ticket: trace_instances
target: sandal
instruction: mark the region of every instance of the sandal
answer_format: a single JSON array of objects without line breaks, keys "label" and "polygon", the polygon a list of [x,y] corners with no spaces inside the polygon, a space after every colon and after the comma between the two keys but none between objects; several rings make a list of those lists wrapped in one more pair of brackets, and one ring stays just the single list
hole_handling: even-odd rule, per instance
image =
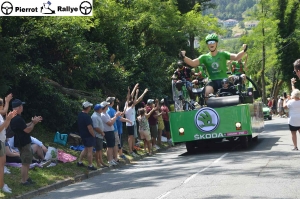
[{"label": "sandal", "polygon": [[298,151],[298,147],[294,147],[296,148],[292,149],[292,151]]}]

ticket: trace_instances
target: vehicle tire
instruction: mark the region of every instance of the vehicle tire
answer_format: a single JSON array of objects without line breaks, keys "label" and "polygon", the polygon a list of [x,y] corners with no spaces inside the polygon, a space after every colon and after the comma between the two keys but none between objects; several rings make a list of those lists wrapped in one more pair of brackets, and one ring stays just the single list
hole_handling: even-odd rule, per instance
[{"label": "vehicle tire", "polygon": [[254,137],[253,137],[252,141],[257,142],[258,140],[258,136]]},{"label": "vehicle tire", "polygon": [[188,153],[191,153],[195,152],[195,144],[196,146],[195,142],[191,141],[190,142],[186,142],[186,148]]},{"label": "vehicle tire", "polygon": [[249,147],[248,136],[244,136],[240,137],[240,140],[241,146],[243,149],[247,149]]},{"label": "vehicle tire", "polygon": [[251,136],[253,135],[249,135],[247,136],[248,138],[248,142],[252,142],[253,137]]},{"label": "vehicle tire", "polygon": [[270,120],[272,120],[272,116],[271,115],[267,118]]}]

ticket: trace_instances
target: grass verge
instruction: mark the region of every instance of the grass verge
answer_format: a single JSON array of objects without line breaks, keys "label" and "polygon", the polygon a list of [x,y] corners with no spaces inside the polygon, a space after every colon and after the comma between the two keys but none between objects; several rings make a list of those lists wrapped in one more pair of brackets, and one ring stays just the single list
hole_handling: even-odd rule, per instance
[{"label": "grass verge", "polygon": [[[14,198],[28,192],[33,191],[45,186],[50,185],[58,181],[69,179],[81,174],[85,174],[87,170],[86,168],[78,167],[76,165],[76,161],[69,163],[65,163],[59,162],[55,167],[38,168],[30,169],[29,176],[37,183],[34,185],[26,186],[22,186],[20,183],[21,179],[20,168],[8,167],[12,174],[4,174],[4,181],[12,190],[12,194],[0,192],[0,198]],[[44,129],[40,126],[36,126],[35,130],[30,134],[43,142],[45,146],[51,146],[64,151],[78,158],[81,152],[77,151],[71,150],[69,145],[64,146],[53,143],[53,139],[55,134],[54,132],[50,132]],[[124,144],[124,149],[128,151],[127,137],[123,136]],[[144,155],[147,153],[143,150],[138,150],[139,154]],[[168,146],[166,143],[162,145],[162,148],[167,148]],[[128,159],[132,161],[132,157],[125,154]],[[108,161],[104,152],[104,162]],[[97,166],[94,160],[93,165]],[[87,165],[86,161],[83,162]]]}]

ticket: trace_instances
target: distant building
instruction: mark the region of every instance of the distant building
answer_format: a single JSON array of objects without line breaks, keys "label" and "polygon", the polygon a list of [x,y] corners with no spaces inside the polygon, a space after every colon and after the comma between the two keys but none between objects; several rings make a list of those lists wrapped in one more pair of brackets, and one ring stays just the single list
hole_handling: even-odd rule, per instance
[{"label": "distant building", "polygon": [[259,22],[260,21],[250,21],[243,23],[245,24],[245,28],[252,28],[257,26]]},{"label": "distant building", "polygon": [[235,26],[238,22],[237,20],[233,19],[229,19],[224,21],[223,22],[223,26],[226,27],[231,27]]},{"label": "distant building", "polygon": [[235,38],[240,37],[244,34],[242,33],[236,33],[236,35],[235,33],[233,37]]}]

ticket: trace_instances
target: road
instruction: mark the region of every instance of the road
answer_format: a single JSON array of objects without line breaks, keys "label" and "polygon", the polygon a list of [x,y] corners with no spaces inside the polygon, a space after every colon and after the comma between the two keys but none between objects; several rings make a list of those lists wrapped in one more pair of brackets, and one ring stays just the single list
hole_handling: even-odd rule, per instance
[{"label": "road", "polygon": [[237,145],[220,144],[194,154],[187,154],[184,146],[173,147],[152,157],[148,157],[131,165],[122,167],[108,172],[101,175],[51,192],[47,194],[36,197],[36,199],[51,199],[55,198],[64,199],[99,199],[110,199],[114,198],[125,199],[166,199],[227,198],[249,198],[253,199],[266,198],[300,198],[300,152],[290,151],[293,147],[290,133],[288,129],[286,118],[276,118],[265,122],[265,130],[259,137],[258,141],[251,144],[248,150],[243,150]]}]

